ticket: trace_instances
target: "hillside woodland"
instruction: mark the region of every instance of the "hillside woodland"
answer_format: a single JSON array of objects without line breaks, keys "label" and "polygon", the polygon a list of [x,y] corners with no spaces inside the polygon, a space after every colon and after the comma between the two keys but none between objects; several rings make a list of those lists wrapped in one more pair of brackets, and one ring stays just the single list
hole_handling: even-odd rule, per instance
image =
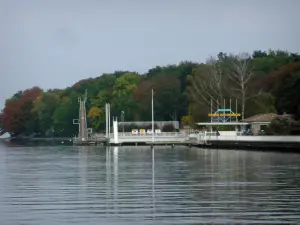
[{"label": "hillside woodland", "polygon": [[[216,57],[210,57],[203,63],[184,61],[176,65],[156,66],[143,75],[133,71],[118,71],[109,74],[105,73],[100,76],[79,81],[72,86],[62,89],[42,90],[39,86],[17,92],[10,98],[6,100],[5,106],[0,115],[0,125],[2,132],[9,132],[12,136],[38,134],[42,136],[74,136],[77,132],[77,126],[73,124],[73,119],[78,118],[79,105],[78,98],[83,96],[86,90],[88,91],[87,114],[89,126],[96,132],[105,131],[105,103],[110,103],[112,116],[120,117],[123,110],[125,121],[151,121],[151,89],[154,89],[155,121],[162,121],[179,120],[181,124],[193,126],[198,121],[208,121],[208,114],[212,103],[214,109],[222,106],[224,98],[228,105],[231,98],[235,110],[235,102],[238,101],[238,112],[242,114],[240,119],[260,113],[292,114],[295,120],[289,123],[287,133],[295,133],[299,129],[300,109],[300,55],[283,51],[271,51],[266,52],[262,51],[254,51],[252,55],[245,53],[234,55],[220,52]],[[286,126],[286,121],[282,122],[274,121],[273,127],[280,130],[280,126]]]}]

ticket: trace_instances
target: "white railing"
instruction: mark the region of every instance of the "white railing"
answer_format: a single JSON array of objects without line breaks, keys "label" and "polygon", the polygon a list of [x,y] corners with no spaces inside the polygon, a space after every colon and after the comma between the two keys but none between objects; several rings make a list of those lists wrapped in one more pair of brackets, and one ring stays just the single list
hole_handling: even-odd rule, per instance
[{"label": "white railing", "polygon": [[[99,141],[101,139],[105,139],[105,137],[106,139],[105,134],[102,134],[98,135],[92,135],[88,137],[85,141]],[[76,136],[72,138],[74,139],[72,140],[77,141],[82,141],[78,136]]]},{"label": "white railing", "polygon": [[103,133],[93,133],[91,136],[91,138],[96,139],[101,138],[105,138],[105,134]]},{"label": "white railing", "polygon": [[299,143],[300,145],[300,136],[265,136],[267,135],[261,136],[250,136],[246,135],[236,136],[225,136],[219,135],[221,136],[211,136],[211,140],[214,141],[239,141],[258,142],[292,142]]},{"label": "white railing", "polygon": [[[118,143],[131,143],[152,142],[152,137],[150,136],[135,136],[137,137],[131,136],[123,136],[118,137]],[[159,142],[178,142],[178,143],[186,141],[186,140],[185,136],[155,136],[154,141],[154,142],[158,143]],[[115,143],[115,139],[113,137],[108,141],[111,143]]]},{"label": "white railing", "polygon": [[[204,132],[202,131],[200,132],[187,134],[187,136],[191,137],[206,136],[217,136],[217,132],[213,131],[215,132]],[[239,131],[219,131],[220,136],[221,135],[230,136],[242,136],[243,132]]]},{"label": "white railing", "polygon": [[[152,133],[140,133],[134,134],[131,132],[118,132],[118,136],[121,137],[151,137],[152,135]],[[186,136],[186,134],[185,133],[175,132],[162,132],[160,133],[154,133],[155,138],[156,137],[161,137],[159,136],[166,137],[170,137],[175,136],[173,137],[182,136]],[[95,133],[88,137],[89,141],[90,139],[95,140],[100,138],[106,138],[106,135],[102,133]],[[110,138],[112,138],[114,135],[115,134],[111,132],[110,134]],[[76,136],[72,139],[77,140],[79,140],[80,139]]]},{"label": "white railing", "polygon": [[244,135],[243,132],[235,132],[235,136],[234,133],[230,133],[222,132],[220,131],[218,136],[216,132],[199,132],[197,138],[198,141],[202,141],[206,142],[213,141],[237,141],[258,142],[292,142],[299,143],[300,145],[300,136],[269,136],[265,135],[261,136],[257,135]]},{"label": "white railing", "polygon": [[[119,132],[118,135],[120,137],[141,137],[145,136],[150,137],[153,135],[152,133],[140,133],[134,134],[130,132]],[[170,136],[185,136],[185,134],[184,133],[176,132],[163,132],[159,133],[154,133],[154,134],[155,137],[160,136],[165,136],[163,137],[167,136],[169,137]],[[111,134],[111,138],[113,135],[114,134]]]},{"label": "white railing", "polygon": [[219,131],[219,133],[217,136],[217,132],[212,132],[200,131],[202,132],[188,134],[187,136],[187,140],[195,139],[198,141],[196,142],[208,143],[212,140],[237,140],[238,137],[242,136],[243,132],[237,131]]}]

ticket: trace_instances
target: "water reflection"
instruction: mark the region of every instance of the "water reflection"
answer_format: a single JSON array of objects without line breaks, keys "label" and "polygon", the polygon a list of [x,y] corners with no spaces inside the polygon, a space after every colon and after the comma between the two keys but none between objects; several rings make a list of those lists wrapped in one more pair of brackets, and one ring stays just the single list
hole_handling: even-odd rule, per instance
[{"label": "water reflection", "polygon": [[79,162],[79,169],[80,187],[80,191],[86,193],[87,177],[87,158],[88,150],[87,146],[80,146],[79,148],[78,146]]},{"label": "water reflection", "polygon": [[153,216],[152,219],[155,220],[155,151],[153,146],[152,149],[152,206],[153,210],[152,215]]},{"label": "water reflection", "polygon": [[113,163],[114,173],[113,171],[114,179],[114,183],[113,187],[114,193],[114,213],[117,214],[118,212],[117,208],[119,207],[117,207],[118,201],[118,147],[114,147],[113,150]]},{"label": "water reflection", "polygon": [[107,199],[106,203],[107,207],[107,213],[109,208],[109,207],[111,203],[111,161],[110,154],[111,156],[110,148],[107,148],[106,151],[106,195]]},{"label": "water reflection", "polygon": [[186,224],[213,223],[244,224],[251,223],[268,224],[297,223],[300,219],[300,204],[298,200],[300,196],[300,155],[290,154],[184,148],[180,147],[171,148],[129,147],[41,147],[5,148],[0,145],[0,212],[1,224],[140,224]]}]

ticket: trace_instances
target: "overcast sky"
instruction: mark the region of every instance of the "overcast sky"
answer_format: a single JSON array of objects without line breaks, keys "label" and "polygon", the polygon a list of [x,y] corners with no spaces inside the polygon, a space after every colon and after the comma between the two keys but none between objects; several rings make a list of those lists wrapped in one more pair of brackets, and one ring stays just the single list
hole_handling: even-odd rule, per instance
[{"label": "overcast sky", "polygon": [[174,64],[184,60],[203,61],[210,55],[214,55],[221,51],[235,53],[254,50],[283,49],[295,52],[300,52],[300,29],[299,20],[300,0],[253,0],[249,1],[237,0],[101,0],[0,0],[0,110],[3,106],[6,99],[19,90],[35,86],[39,86],[44,89],[55,88],[63,88],[71,85],[81,79],[98,76],[105,72],[112,72],[116,70],[131,70],[143,73],[152,67],[159,65]]}]

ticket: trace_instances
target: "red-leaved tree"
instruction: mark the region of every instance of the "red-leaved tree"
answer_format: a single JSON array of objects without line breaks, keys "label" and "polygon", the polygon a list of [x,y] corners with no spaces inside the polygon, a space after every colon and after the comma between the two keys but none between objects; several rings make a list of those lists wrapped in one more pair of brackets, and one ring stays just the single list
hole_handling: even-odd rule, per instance
[{"label": "red-leaved tree", "polygon": [[3,111],[3,121],[2,119],[3,127],[4,132],[8,132],[12,135],[16,135],[20,134],[24,131],[25,131],[26,124],[30,119],[32,117],[32,113],[31,113],[33,106],[34,101],[42,92],[42,90],[38,87],[33,87],[33,88],[25,90],[23,93],[16,98],[8,99],[6,102],[5,107]]}]

